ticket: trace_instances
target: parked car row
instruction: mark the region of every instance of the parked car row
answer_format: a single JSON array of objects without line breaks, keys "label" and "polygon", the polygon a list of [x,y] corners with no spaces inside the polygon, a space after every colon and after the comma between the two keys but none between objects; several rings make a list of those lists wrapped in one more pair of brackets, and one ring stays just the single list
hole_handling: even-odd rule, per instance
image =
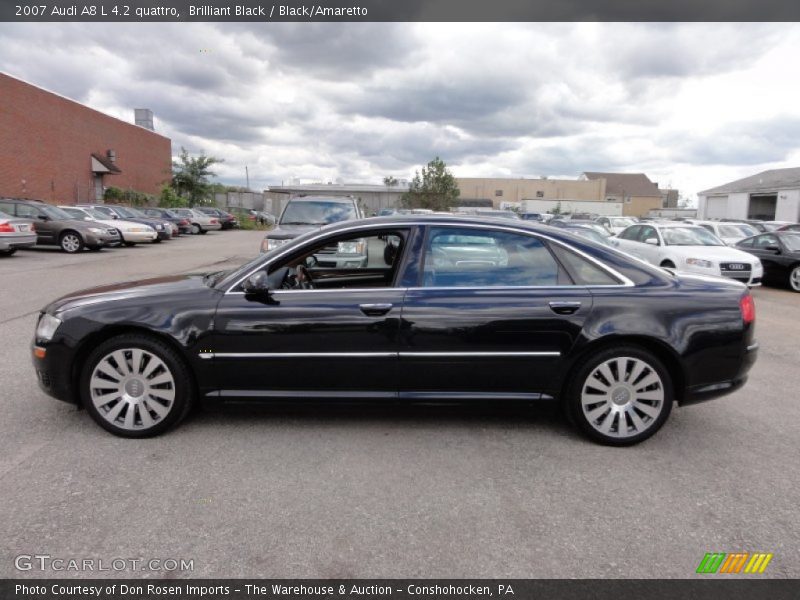
[{"label": "parked car row", "polygon": [[182,234],[204,234],[210,231],[233,228],[239,224],[235,216],[211,207],[169,209],[146,207],[139,208],[112,204],[84,204],[55,206],[37,200],[0,198],[0,256],[9,256],[19,249],[38,245],[54,245],[70,255],[85,250],[98,251],[106,247],[129,246],[144,243],[157,243]]}]

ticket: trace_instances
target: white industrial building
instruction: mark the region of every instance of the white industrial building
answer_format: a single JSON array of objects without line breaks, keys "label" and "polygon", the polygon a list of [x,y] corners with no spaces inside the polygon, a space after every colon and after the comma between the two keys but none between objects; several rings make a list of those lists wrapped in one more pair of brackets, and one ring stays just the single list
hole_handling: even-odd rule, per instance
[{"label": "white industrial building", "polygon": [[766,171],[698,193],[698,217],[708,219],[756,219],[769,221],[774,220],[796,222],[800,221],[800,168],[786,168]]}]

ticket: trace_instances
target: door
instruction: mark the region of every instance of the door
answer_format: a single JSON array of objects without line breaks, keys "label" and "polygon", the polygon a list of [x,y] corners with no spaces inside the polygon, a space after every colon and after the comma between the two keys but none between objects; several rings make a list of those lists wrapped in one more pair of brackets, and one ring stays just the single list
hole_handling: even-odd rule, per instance
[{"label": "door", "polygon": [[[214,327],[213,346],[206,355],[215,372],[220,395],[224,397],[268,398],[273,397],[339,397],[345,399],[364,397],[396,398],[397,340],[404,289],[393,286],[408,232],[394,230],[327,238],[306,246],[267,268],[270,292],[260,294],[246,294],[240,285],[226,293],[218,305]],[[397,252],[385,252],[389,237],[397,242]],[[324,256],[326,266],[321,266],[318,256]]]},{"label": "door", "polygon": [[764,278],[772,280],[784,280],[788,266],[788,262],[780,251],[781,246],[777,236],[770,233],[765,233],[754,238],[752,248],[748,248],[748,251],[757,256],[761,261],[764,271]]},{"label": "door", "polygon": [[35,221],[35,227],[37,235],[37,243],[42,244],[53,244],[57,243],[57,239],[58,227],[48,215],[46,215],[45,211],[38,207],[30,204],[18,203],[16,206],[16,215],[23,218],[27,218]]},{"label": "door", "polygon": [[488,229],[453,227],[431,227],[425,242],[424,264],[419,287],[409,288],[403,306],[399,369],[400,397],[414,399],[460,397],[492,398],[497,397],[534,398],[550,389],[561,360],[570,351],[591,309],[593,299],[585,286],[577,285],[544,242],[533,235]]}]

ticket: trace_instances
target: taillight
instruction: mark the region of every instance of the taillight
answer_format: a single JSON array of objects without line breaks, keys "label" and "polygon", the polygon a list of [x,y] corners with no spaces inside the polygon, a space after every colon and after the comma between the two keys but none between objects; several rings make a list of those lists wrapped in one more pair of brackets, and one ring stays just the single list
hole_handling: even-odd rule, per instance
[{"label": "taillight", "polygon": [[181,225],[189,225],[189,221],[186,219],[182,219],[180,222]]},{"label": "taillight", "polygon": [[6,222],[2,222],[1,224],[0,222],[0,232],[5,233],[12,233],[16,231],[16,229],[10,223]]},{"label": "taillight", "polygon": [[748,293],[740,299],[740,308],[743,320],[745,324],[751,324],[755,319],[755,305],[753,297]]},{"label": "taillight", "polygon": [[211,224],[217,224],[218,222],[218,220],[216,219],[211,219]]}]

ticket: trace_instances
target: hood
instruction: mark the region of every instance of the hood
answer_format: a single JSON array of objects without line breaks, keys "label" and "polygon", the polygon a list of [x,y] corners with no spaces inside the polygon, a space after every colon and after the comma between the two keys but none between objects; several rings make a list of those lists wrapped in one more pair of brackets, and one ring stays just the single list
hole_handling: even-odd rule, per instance
[{"label": "hood", "polygon": [[738,249],[726,246],[668,246],[666,247],[678,252],[685,257],[693,257],[721,262],[734,261],[740,262],[753,263],[759,260],[755,256]]},{"label": "hood", "polygon": [[273,229],[268,232],[265,237],[275,239],[293,239],[307,232],[319,229],[324,225],[283,225],[279,224]]},{"label": "hood", "polygon": [[52,314],[94,304],[144,297],[151,299],[158,296],[173,295],[184,291],[194,295],[201,289],[208,291],[214,291],[203,283],[203,275],[199,274],[185,275],[168,276],[103,286],[77,291],[62,297],[52,302],[44,308],[44,312]]}]

